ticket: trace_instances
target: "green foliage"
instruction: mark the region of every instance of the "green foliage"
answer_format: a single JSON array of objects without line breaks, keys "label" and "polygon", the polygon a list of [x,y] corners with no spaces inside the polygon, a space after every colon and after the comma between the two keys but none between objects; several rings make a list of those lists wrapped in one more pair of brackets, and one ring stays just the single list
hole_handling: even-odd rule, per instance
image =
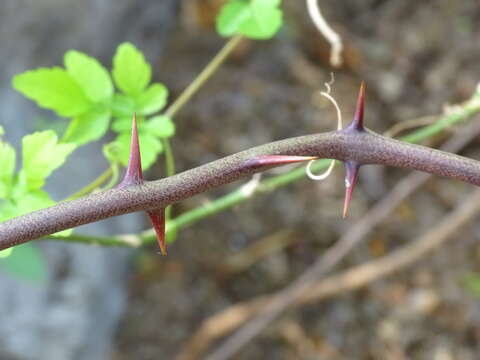
[{"label": "green foliage", "polygon": [[99,139],[107,132],[110,122],[110,109],[103,107],[99,107],[74,118],[70,123],[62,139],[63,142],[72,143],[79,145],[82,145]]},{"label": "green foliage", "polygon": [[[159,139],[152,135],[144,132],[139,132],[140,151],[141,155],[142,163],[142,168],[147,169],[153,164],[158,154],[163,151],[163,147]],[[122,164],[125,165],[127,164],[130,152],[129,148],[130,146],[130,135],[127,133],[123,133],[117,137],[116,141],[119,145],[119,159]]]},{"label": "green foliage", "polygon": [[23,279],[35,283],[41,283],[46,281],[47,275],[47,270],[44,258],[37,248],[30,244],[24,244],[15,247],[13,252],[11,248],[9,256],[2,258],[2,253],[6,253],[5,250],[0,253],[0,268],[4,271],[11,274],[17,278]]},{"label": "green foliage", "polygon": [[[161,83],[151,83],[152,69],[142,53],[131,43],[121,43],[113,58],[113,68],[111,73],[96,59],[76,50],[68,50],[64,56],[64,67],[42,68],[27,71],[14,77],[12,83],[15,89],[42,107],[54,111],[59,117],[68,117],[70,121],[60,141],[52,130],[33,133],[24,137],[22,143],[22,168],[15,174],[16,153],[12,146],[0,140],[0,163],[2,167],[0,174],[0,222],[16,216],[56,204],[43,189],[49,175],[64,163],[69,154],[77,147],[99,139],[104,136],[110,127],[118,134],[115,141],[104,146],[104,154],[112,164],[113,173],[118,173],[118,164],[127,165],[130,151],[131,121],[133,113],[137,114],[143,168],[148,169],[163,151],[162,141],[175,135],[175,126],[170,117],[158,114],[166,104],[169,90]],[[217,23],[219,31],[224,37],[239,33],[258,40],[272,37],[282,24],[282,13],[279,7],[281,0],[232,0],[223,8]],[[45,266],[38,250],[28,244],[0,252],[0,266],[12,273],[34,281],[45,279]],[[0,137],[4,130],[0,125]],[[121,91],[116,93],[114,85]],[[65,231],[60,234],[65,235],[71,231]],[[117,180],[115,175],[110,184]]]},{"label": "green foliage", "polygon": [[64,136],[63,141],[81,145],[101,138],[107,132],[110,119],[109,103],[113,94],[113,85],[107,70],[95,59],[75,50],[69,50],[64,57],[65,69],[57,68],[31,70],[15,76],[13,80],[13,87],[26,96],[36,101],[39,106],[53,110],[60,116],[73,118]]},{"label": "green foliage", "polygon": [[[173,136],[175,132],[175,127],[170,118],[160,115],[147,120],[142,117],[137,118],[138,130],[142,163],[143,169],[147,169],[155,162],[156,158],[163,150],[161,139],[165,139]],[[112,129],[119,134],[114,142],[104,149],[108,154],[107,158],[111,158],[125,166],[128,162],[129,155],[131,120],[130,118],[117,118],[112,125]]]},{"label": "green foliage", "polygon": [[125,117],[131,118],[132,114],[136,111],[136,106],[135,99],[126,95],[122,94],[115,94],[112,100],[111,107],[113,116],[118,118]]},{"label": "green foliage", "polygon": [[5,258],[11,255],[11,254],[13,250],[13,248],[10,248],[0,251],[0,259]]},{"label": "green foliage", "polygon": [[[15,175],[15,161],[16,155],[14,149],[8,144],[0,140],[0,160],[6,161],[3,163],[6,171],[2,172],[0,178],[0,221],[2,221],[30,212],[56,204],[45,191],[41,189],[44,185],[47,178],[50,174],[64,163],[66,159],[76,146],[73,144],[59,144],[56,134],[49,129],[48,131],[38,132],[25,136],[22,141],[22,169]],[[62,236],[66,233],[62,231]]]},{"label": "green foliage", "polygon": [[[0,222],[17,216],[50,206],[56,203],[42,188],[47,177],[55,170],[63,164],[68,156],[75,148],[75,144],[59,144],[57,136],[52,130],[48,131],[38,132],[25,136],[22,141],[22,167],[18,174],[15,174],[15,163],[16,155],[14,149],[8,144],[0,140],[0,162],[3,166],[3,170],[0,174]],[[32,281],[39,281],[45,279],[45,265],[37,249],[29,245],[23,245],[15,248],[15,252],[9,249],[0,252],[0,267],[6,271]],[[65,235],[71,234],[71,229],[58,234]],[[1,134],[4,129],[0,129]]]},{"label": "green foliage", "polygon": [[281,0],[230,0],[224,5],[219,14],[216,22],[217,32],[222,36],[231,36],[236,34],[240,34],[253,39],[271,39],[278,31],[282,24],[282,19],[283,15],[280,6]]},{"label": "green foliage", "polygon": [[[164,84],[154,83],[148,86],[151,79],[151,66],[146,62],[142,53],[131,44],[123,43],[118,48],[113,60],[113,69],[112,74],[116,85],[123,93],[114,95],[111,107],[115,119],[112,124],[112,130],[119,134],[114,142],[104,147],[104,152],[110,162],[117,162],[125,166],[127,166],[130,149],[131,118],[133,113],[137,113],[140,146],[141,150],[142,166],[144,170],[149,168],[163,151],[161,139],[173,136],[174,132],[169,119],[159,124],[155,121],[146,119],[145,116],[151,115],[163,109],[167,101],[168,91]],[[152,133],[151,128],[158,129]],[[163,131],[158,130],[161,127]]]},{"label": "green foliage", "polygon": [[147,122],[145,123],[144,127],[144,131],[152,134],[160,138],[168,138],[172,137],[175,133],[175,126],[169,117],[163,115],[159,115],[152,118]]},{"label": "green foliage", "polygon": [[93,102],[99,102],[107,100],[113,95],[113,85],[108,72],[97,60],[82,53],[74,50],[70,50],[65,54],[64,59],[65,67],[68,73],[77,83],[82,89],[86,96]]},{"label": "green foliage", "polygon": [[[5,143],[0,140],[0,164],[2,164],[2,170],[0,173],[0,198],[5,198],[8,194],[8,192],[12,185],[14,172],[15,168],[16,155],[14,149],[9,144]],[[3,128],[0,128],[3,134]]]},{"label": "green foliage", "polygon": [[37,102],[39,106],[49,109],[54,110],[58,115],[67,117],[76,116],[88,110],[91,104],[79,85],[64,69],[56,67],[50,69],[42,68],[35,70],[31,70],[21,74],[17,75],[13,78],[13,87],[27,97]]},{"label": "green foliage", "polygon": [[52,172],[63,164],[68,156],[76,147],[74,144],[58,144],[57,135],[52,131],[37,132],[26,136],[22,139],[23,162],[23,167],[20,173],[20,182],[25,185],[28,190],[40,189],[44,184],[46,179]]},{"label": "green foliage", "polygon": [[[21,177],[29,176],[24,182],[36,188],[43,186],[45,176],[33,172],[29,168],[30,157],[36,154],[35,162],[44,161],[52,166],[56,161],[46,154],[55,150],[60,158],[69,148],[67,144],[83,145],[102,138],[110,127],[112,115],[114,119],[112,129],[119,134],[113,144],[105,146],[104,152],[110,162],[126,165],[128,161],[132,115],[136,112],[142,124],[139,129],[139,133],[142,150],[142,161],[144,169],[148,169],[163,150],[161,140],[174,135],[174,125],[170,119],[156,116],[149,120],[144,117],[153,115],[163,109],[167,102],[168,90],[163,84],[157,83],[150,84],[152,71],[151,66],[146,61],[143,54],[131,43],[122,43],[118,47],[113,58],[112,79],[108,71],[95,59],[81,52],[74,50],[67,51],[64,57],[65,69],[58,68],[30,70],[13,78],[13,86],[25,96],[34,100],[41,106],[54,111],[59,115],[72,118],[61,140],[62,144],[57,144],[55,148],[41,148],[31,152],[27,150],[49,140],[39,137],[37,142],[25,150],[27,162],[24,166],[26,170],[21,173]],[[12,162],[11,155],[8,147],[0,148],[0,160]],[[6,193],[5,187],[0,184],[0,194]],[[43,172],[48,176],[49,166],[45,166]],[[114,83],[121,92],[114,93]],[[27,144],[32,140],[26,137]]]},{"label": "green foliage", "polygon": [[151,67],[145,60],[143,54],[130,43],[122,43],[117,49],[117,51],[113,59],[113,69],[112,73],[116,86],[126,94],[133,96],[141,94],[145,89],[151,79]]},{"label": "green foliage", "polygon": [[139,114],[146,115],[150,115],[155,113],[162,109],[165,106],[168,94],[167,88],[162,84],[154,83],[144,92],[140,94],[135,98],[137,107],[136,106],[136,110]]}]

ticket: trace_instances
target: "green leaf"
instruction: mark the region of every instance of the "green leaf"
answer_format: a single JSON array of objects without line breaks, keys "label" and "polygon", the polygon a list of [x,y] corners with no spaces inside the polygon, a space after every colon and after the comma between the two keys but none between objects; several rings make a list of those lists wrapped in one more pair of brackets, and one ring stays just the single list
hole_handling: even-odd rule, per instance
[{"label": "green leaf", "polygon": [[13,248],[10,248],[0,251],[0,259],[5,258],[11,255],[11,254],[13,250]]},{"label": "green leaf", "polygon": [[17,209],[15,205],[13,204],[11,200],[7,200],[9,201],[0,201],[0,221],[4,221],[12,218],[16,216],[17,214]]},{"label": "green leaf", "polygon": [[21,198],[15,199],[16,211],[15,216],[19,216],[25,214],[44,208],[45,208],[56,204],[45,191],[41,190],[34,190],[25,194]]},{"label": "green leaf", "polygon": [[141,148],[142,164],[143,170],[148,170],[155,162],[159,154],[163,151],[163,147],[160,141],[156,137],[149,134],[143,133],[139,133],[139,139]]},{"label": "green leaf", "polygon": [[[112,126],[112,130],[118,133],[129,133],[131,132],[132,124],[132,118],[130,117],[120,117],[122,118],[117,118],[113,120]],[[139,132],[143,122],[140,118],[137,118],[137,126],[139,130]]]},{"label": "green leaf", "polygon": [[113,99],[110,105],[112,112],[113,116],[119,118],[124,117],[128,117],[131,119],[133,115],[136,110],[135,100],[131,97],[127,95],[119,94],[114,94]]},{"label": "green leaf", "polygon": [[131,95],[137,95],[144,91],[151,79],[151,67],[145,60],[144,56],[136,47],[129,43],[123,43],[118,47],[113,59],[113,70],[112,72],[115,83],[120,90],[125,93]]},{"label": "green leaf", "polygon": [[234,0],[226,3],[222,8],[216,20],[217,32],[222,36],[231,36],[238,32],[242,23],[244,23],[251,15],[248,2],[243,0]]},{"label": "green leaf", "polygon": [[167,100],[168,92],[167,88],[162,84],[158,83],[154,83],[144,92],[139,95],[136,99],[136,108],[139,113],[145,115],[149,115],[159,111],[165,106]]},{"label": "green leaf", "polygon": [[254,39],[268,39],[273,37],[281,27],[282,23],[282,11],[278,8],[279,2],[276,0],[251,0],[251,12],[252,16],[240,26],[240,32],[245,36]]},{"label": "green leaf", "polygon": [[217,18],[217,32],[223,36],[231,36],[235,34],[240,34],[253,39],[268,39],[274,36],[282,25],[282,11],[278,8],[282,0],[253,0],[249,1],[241,0],[232,0],[224,5]]},{"label": "green leaf", "polygon": [[112,96],[113,92],[113,85],[108,72],[96,59],[85,54],[74,50],[70,50],[65,53],[64,58],[65,67],[68,73],[77,83],[81,87],[88,98],[94,102],[100,102],[105,100]]},{"label": "green leaf", "polygon": [[62,142],[69,143],[73,143],[79,146],[99,139],[107,132],[110,120],[110,111],[105,108],[102,109],[95,109],[88,112],[77,117],[72,120],[63,137]]},{"label": "green leaf", "polygon": [[145,125],[143,131],[147,132],[157,137],[162,138],[167,138],[172,137],[175,133],[175,125],[169,117],[162,115],[151,118]]},{"label": "green leaf", "polygon": [[8,194],[13,182],[13,177],[15,169],[16,157],[15,150],[8,144],[0,141],[0,162],[1,166],[0,177],[0,198],[5,198]]},{"label": "green leaf", "polygon": [[62,165],[68,156],[77,146],[73,144],[58,144],[57,134],[50,130],[48,131],[38,132],[25,136],[22,141],[23,159],[23,167],[20,173],[20,176],[27,189],[38,189],[43,187],[46,178],[56,169]]},{"label": "green leaf", "polygon": [[0,267],[5,271],[16,277],[36,283],[44,283],[47,278],[47,269],[45,261],[39,250],[31,244],[24,244],[15,247],[13,253],[9,256],[0,260]]},{"label": "green leaf", "polygon": [[[139,133],[139,139],[141,158],[142,166],[143,170],[147,170],[155,161],[160,153],[163,151],[163,147],[159,139],[152,135],[147,133]],[[119,135],[115,141],[118,147],[118,157],[121,164],[127,166],[130,153],[130,133],[124,133]]]},{"label": "green leaf", "polygon": [[[110,153],[112,157],[113,157],[124,166],[127,166],[129,158],[130,152],[130,144],[131,138],[129,133],[125,132],[120,134],[113,143],[110,148]],[[143,164],[142,144],[140,144],[141,153],[142,157],[142,168]]]},{"label": "green leaf", "polygon": [[80,114],[88,110],[91,105],[91,103],[75,80],[63,69],[56,67],[50,69],[44,68],[28,71],[13,77],[13,87],[27,97],[37,102],[38,106],[53,110],[61,116],[68,117],[72,117]]}]

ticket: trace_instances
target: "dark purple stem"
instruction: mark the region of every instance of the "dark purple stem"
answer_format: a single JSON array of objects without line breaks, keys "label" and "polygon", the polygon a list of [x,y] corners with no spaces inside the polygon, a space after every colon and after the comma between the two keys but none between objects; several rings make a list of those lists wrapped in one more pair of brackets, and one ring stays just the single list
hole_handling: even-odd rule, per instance
[{"label": "dark purple stem", "polygon": [[213,188],[265,170],[273,166],[259,166],[255,159],[268,155],[281,155],[310,156],[356,162],[360,164],[379,164],[424,171],[430,173],[464,181],[476,185],[480,185],[480,162],[452,154],[417,145],[405,143],[378,135],[366,129],[362,131],[349,131],[345,130],[297,137],[262,145],[218,160],[164,179],[114,189],[63,203],[9,220],[0,224],[0,250],[69,228],[115,216],[143,210],[148,211],[161,208]]}]

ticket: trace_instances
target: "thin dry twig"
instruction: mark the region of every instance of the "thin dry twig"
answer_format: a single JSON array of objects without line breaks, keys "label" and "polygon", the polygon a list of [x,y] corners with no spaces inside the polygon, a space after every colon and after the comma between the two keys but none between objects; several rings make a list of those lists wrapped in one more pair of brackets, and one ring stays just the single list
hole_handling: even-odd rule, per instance
[{"label": "thin dry twig", "polygon": [[[325,283],[336,284],[328,278],[318,284],[319,278],[345,256],[377,225],[384,219],[408,196],[429,179],[431,175],[420,173],[414,173],[406,177],[395,186],[389,194],[382,199],[343,236],[297,280],[288,287],[272,296],[262,296],[244,303],[234,305],[206,320],[177,358],[177,360],[192,360],[198,358],[212,342],[225,334],[237,328],[257,314],[262,313],[242,329],[250,330],[240,338],[236,333],[216,351],[209,360],[225,359],[225,349],[232,353],[232,343],[238,349],[260,331],[272,320],[289,306],[317,299],[326,290],[320,284]],[[475,121],[462,128],[459,132],[446,143],[443,149],[450,151],[457,151],[463,147],[480,133],[480,121]],[[272,313],[272,304],[276,305]],[[263,309],[268,309],[264,314]],[[257,319],[262,319],[261,324]],[[241,346],[239,341],[244,342]]]}]

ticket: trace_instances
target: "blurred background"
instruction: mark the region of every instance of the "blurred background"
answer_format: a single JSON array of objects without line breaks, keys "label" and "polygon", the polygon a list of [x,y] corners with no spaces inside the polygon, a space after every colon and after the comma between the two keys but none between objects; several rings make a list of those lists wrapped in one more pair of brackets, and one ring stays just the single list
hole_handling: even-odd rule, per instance
[{"label": "blurred background", "polygon": [[[423,183],[406,171],[369,165],[362,169],[348,219],[341,219],[345,176],[341,166],[323,183],[304,179],[269,194],[259,196],[180,231],[166,258],[159,256],[157,246],[136,249],[110,248],[42,241],[37,243],[48,264],[48,281],[42,285],[20,280],[0,272],[0,360],[202,359],[236,328],[262,313],[253,311],[260,298],[281,291],[306,271],[333,245],[349,236],[359,236],[359,244],[333,269],[303,294],[304,301],[297,302],[235,355],[236,359],[477,359],[480,348],[480,228],[475,204],[463,212],[460,220],[454,211],[474,196],[473,186],[434,177]],[[325,18],[341,36],[345,47],[343,67],[334,70],[329,64],[330,47],[310,21],[304,1],[283,0],[284,26],[274,39],[267,41],[243,40],[226,63],[175,118],[178,133],[172,142],[179,172],[256,145],[293,136],[333,130],[336,120],[333,108],[315,95],[335,72],[332,93],[342,109],[347,122],[352,116],[361,79],[366,82],[366,126],[380,133],[411,120],[415,126],[431,123],[473,95],[480,77],[480,7],[477,0],[349,0],[319,3]],[[129,41],[136,45],[153,65],[154,79],[169,87],[171,102],[191,81],[226,42],[215,33],[215,18],[223,0],[42,0],[0,0],[0,124],[5,127],[7,139],[18,148],[23,134],[46,128],[62,129],[62,120],[39,108],[11,88],[11,77],[28,69],[61,65],[64,52],[74,48],[97,58],[108,68],[118,43]],[[99,154],[102,144],[97,143],[78,150],[47,184],[53,198],[62,199],[96,178],[108,165]],[[480,143],[474,135],[480,132],[480,118],[475,115],[422,143],[436,148],[455,137],[460,154],[480,159]],[[78,232],[101,235],[140,231],[149,227],[146,217],[137,214],[80,228]],[[176,215],[221,196],[243,184],[248,179],[187,200],[173,207]],[[385,198],[400,202],[394,209],[379,211],[386,217],[377,223],[369,210]],[[392,192],[399,182],[412,189],[412,197]],[[163,158],[147,176],[151,179],[163,176]],[[359,220],[366,224],[362,230],[353,227]],[[368,268],[358,268],[365,263],[374,264]]]}]

